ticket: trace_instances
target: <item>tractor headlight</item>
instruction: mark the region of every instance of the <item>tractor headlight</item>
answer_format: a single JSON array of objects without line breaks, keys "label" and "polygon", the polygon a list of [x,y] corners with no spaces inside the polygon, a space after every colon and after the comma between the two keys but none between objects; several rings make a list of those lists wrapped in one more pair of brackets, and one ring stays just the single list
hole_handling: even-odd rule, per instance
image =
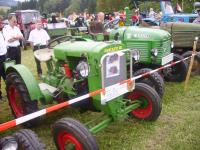
[{"label": "tractor headlight", "polygon": [[158,50],[155,48],[151,50],[151,54],[156,57],[158,54]]},{"label": "tractor headlight", "polygon": [[86,78],[89,74],[90,69],[88,63],[85,61],[80,61],[76,68],[77,73],[81,76],[81,77]]},{"label": "tractor headlight", "polygon": [[16,141],[12,138],[7,141],[7,142],[2,145],[2,150],[17,150],[18,149],[18,145]]},{"label": "tractor headlight", "polygon": [[174,48],[174,42],[172,40],[171,44],[171,48]]},{"label": "tractor headlight", "polygon": [[140,52],[137,50],[133,50],[131,53],[132,57],[135,61],[139,61],[140,57]]}]

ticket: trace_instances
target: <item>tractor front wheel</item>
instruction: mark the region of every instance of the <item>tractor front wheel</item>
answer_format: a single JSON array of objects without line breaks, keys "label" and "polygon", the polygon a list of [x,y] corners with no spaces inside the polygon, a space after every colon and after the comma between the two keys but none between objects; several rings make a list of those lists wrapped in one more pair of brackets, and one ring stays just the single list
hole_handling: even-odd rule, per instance
[{"label": "tractor front wheel", "polygon": [[[32,101],[30,98],[28,91],[25,84],[20,76],[16,73],[11,73],[7,75],[6,80],[6,88],[9,104],[16,119],[17,118],[18,118],[31,113],[38,111],[38,104],[37,100]],[[39,120],[41,119],[37,118],[36,118],[24,124],[27,127],[31,127],[37,125]]]},{"label": "tractor front wheel", "polygon": [[[161,98],[163,97],[165,89],[164,84],[164,83],[163,79],[159,73],[155,72],[156,73],[153,73],[147,76],[140,78],[135,81],[138,83],[144,83],[154,88],[160,97]],[[147,73],[148,72],[152,71],[153,70],[146,68],[142,68],[144,69],[141,69],[137,71],[132,75],[135,76],[136,76]]]},{"label": "tractor front wheel", "polygon": [[34,132],[30,130],[26,129],[23,129],[17,132],[13,135],[15,138],[18,144],[18,149],[21,150],[21,149],[24,150],[44,150],[45,148],[45,146]]},{"label": "tractor front wheel", "polygon": [[[165,69],[166,70],[163,70],[164,75],[164,79],[167,81],[176,82],[181,82],[185,80],[186,78],[187,73],[188,69],[188,66],[186,62],[184,61],[182,61],[178,63],[173,66],[170,67]],[[184,59],[183,57],[177,54],[174,54],[174,61],[178,61]]]},{"label": "tractor front wheel", "polygon": [[98,146],[95,139],[94,138],[91,134],[88,129],[79,122],[73,119],[69,118],[63,118],[56,122],[53,127],[53,132],[54,140],[56,144],[58,150],[72,149],[79,150],[98,150]]},{"label": "tractor front wheel", "polygon": [[135,109],[131,112],[130,111],[130,116],[132,116],[136,118],[141,120],[152,121],[156,120],[159,116],[161,112],[162,107],[161,100],[159,96],[155,90],[153,88],[146,84],[142,83],[136,83],[135,89],[133,91],[128,93],[126,98],[132,101],[136,101],[136,100],[141,104],[139,108]]}]

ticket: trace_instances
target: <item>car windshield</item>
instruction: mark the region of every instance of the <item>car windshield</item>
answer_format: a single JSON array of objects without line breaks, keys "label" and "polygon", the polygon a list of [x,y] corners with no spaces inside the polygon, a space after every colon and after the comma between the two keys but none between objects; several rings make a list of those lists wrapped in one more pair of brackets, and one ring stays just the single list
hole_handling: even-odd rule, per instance
[{"label": "car windshield", "polygon": [[174,14],[173,7],[172,9],[171,1],[163,1],[161,2],[163,7],[164,7],[165,14]]},{"label": "car windshield", "polygon": [[26,13],[22,13],[22,23],[25,24],[32,23],[36,23],[36,22],[40,17],[40,16],[39,12],[24,12]]}]

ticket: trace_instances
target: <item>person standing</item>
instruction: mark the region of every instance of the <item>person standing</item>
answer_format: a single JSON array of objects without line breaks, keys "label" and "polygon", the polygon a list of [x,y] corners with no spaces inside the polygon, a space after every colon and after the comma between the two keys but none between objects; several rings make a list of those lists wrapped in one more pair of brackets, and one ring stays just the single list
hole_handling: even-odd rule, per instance
[{"label": "person standing", "polygon": [[[1,78],[2,77],[5,82],[6,76],[4,68],[4,63],[6,60],[6,55],[7,51],[6,44],[4,40],[4,38],[2,33],[0,30],[0,80]],[[1,85],[1,79],[0,81],[0,99],[2,99]]]},{"label": "person standing", "polygon": [[193,22],[193,23],[198,24],[200,24],[200,8],[196,9],[198,16]]},{"label": "person standing", "polygon": [[16,61],[16,64],[21,64],[21,56],[20,41],[18,40],[23,40],[23,35],[20,30],[16,25],[17,25],[17,21],[15,16],[9,16],[8,18],[9,24],[4,27],[3,30],[3,36],[5,37],[5,41],[8,49],[7,52],[7,58],[11,58],[9,59],[14,60]]},{"label": "person standing", "polygon": [[150,18],[155,19],[155,17],[156,13],[154,12],[153,8],[150,8],[149,17]]},{"label": "person standing", "polygon": [[[33,52],[39,49],[42,49],[47,47],[48,43],[48,42],[50,39],[50,38],[47,32],[42,28],[42,24],[41,20],[38,20],[36,23],[36,28],[30,32],[29,38],[28,40],[31,44],[31,46],[33,50]],[[40,61],[35,58],[35,61],[36,63],[38,76],[41,76],[42,72],[41,65],[40,66]]]}]

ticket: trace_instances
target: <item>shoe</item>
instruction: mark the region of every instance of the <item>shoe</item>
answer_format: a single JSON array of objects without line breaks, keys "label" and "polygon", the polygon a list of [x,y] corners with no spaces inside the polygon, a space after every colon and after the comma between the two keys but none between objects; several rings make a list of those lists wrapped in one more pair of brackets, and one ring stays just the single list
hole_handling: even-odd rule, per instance
[{"label": "shoe", "polygon": [[2,92],[0,90],[0,99],[1,101],[3,97],[2,96]]}]

